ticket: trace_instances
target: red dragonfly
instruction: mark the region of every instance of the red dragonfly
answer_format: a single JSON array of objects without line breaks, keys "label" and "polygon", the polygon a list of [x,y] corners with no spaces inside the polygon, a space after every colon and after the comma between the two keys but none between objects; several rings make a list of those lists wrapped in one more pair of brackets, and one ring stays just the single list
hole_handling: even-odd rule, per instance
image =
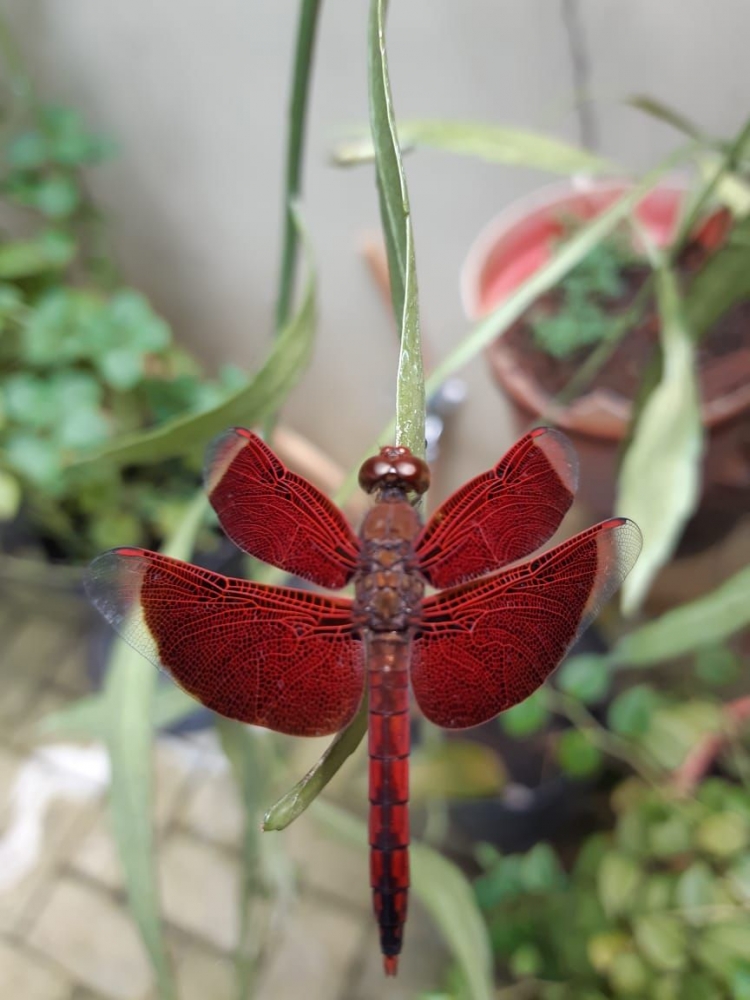
[{"label": "red dragonfly", "polygon": [[[369,701],[369,772],[371,883],[386,974],[396,975],[407,909],[409,822],[408,812],[409,682],[424,716],[441,727],[457,730],[482,724],[531,695],[547,678],[632,568],[642,544],[636,524],[613,517],[526,561],[519,561],[551,538],[572,502],[577,483],[577,457],[566,436],[545,427],[527,433],[495,467],[463,485],[422,525],[410,498],[428,490],[429,472],[426,464],[403,447],[385,447],[360,468],[359,483],[375,500],[356,536],[337,507],[308,481],[289,471],[255,433],[237,427],[222,435],[211,448],[206,469],[206,489],[225,532],[244,552],[324,588],[338,589],[354,581],[354,600],[231,578],[140,548],[117,548],[96,558],[88,573],[87,590],[92,602],[122,637],[202,703],[224,716],[300,737],[337,733],[354,717],[366,690]],[[441,590],[425,598],[425,585]]]}]

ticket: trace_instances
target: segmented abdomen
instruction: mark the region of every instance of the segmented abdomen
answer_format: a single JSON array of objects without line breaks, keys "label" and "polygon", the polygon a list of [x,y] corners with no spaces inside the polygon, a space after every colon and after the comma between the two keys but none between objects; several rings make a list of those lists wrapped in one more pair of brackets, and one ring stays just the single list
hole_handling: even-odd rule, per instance
[{"label": "segmented abdomen", "polygon": [[371,849],[371,880],[374,907],[380,930],[381,947],[386,974],[395,975],[402,945],[404,924],[406,919],[409,876],[408,756],[410,748],[408,658],[409,643],[405,635],[398,633],[369,635],[367,642],[369,691],[369,841]]}]

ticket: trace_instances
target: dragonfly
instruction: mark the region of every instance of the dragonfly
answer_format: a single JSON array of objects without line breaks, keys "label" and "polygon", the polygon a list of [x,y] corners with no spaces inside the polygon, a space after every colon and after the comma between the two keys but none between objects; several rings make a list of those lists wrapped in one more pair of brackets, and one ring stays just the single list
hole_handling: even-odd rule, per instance
[{"label": "dragonfly", "polygon": [[288,469],[262,440],[248,429],[232,428],[210,447],[205,474],[206,491],[224,532],[244,552],[322,589],[337,590],[353,583],[353,599],[298,588],[234,579],[149,550],[120,547],[96,557],[86,575],[88,597],[122,637],[202,704],[224,716],[295,737],[336,734],[354,718],[364,697],[368,699],[370,881],[386,975],[396,975],[406,919],[409,884],[409,806],[410,688],[424,717],[451,731],[477,726],[526,699],[545,681],[633,567],[642,543],[639,528],[624,517],[611,517],[532,557],[554,534],[573,501],[578,479],[577,457],[569,439],[553,428],[532,429],[492,468],[461,486],[422,526],[417,500],[429,489],[429,466],[403,446],[388,446],[362,464],[358,483],[373,500],[356,535],[337,506],[311,483]]}]

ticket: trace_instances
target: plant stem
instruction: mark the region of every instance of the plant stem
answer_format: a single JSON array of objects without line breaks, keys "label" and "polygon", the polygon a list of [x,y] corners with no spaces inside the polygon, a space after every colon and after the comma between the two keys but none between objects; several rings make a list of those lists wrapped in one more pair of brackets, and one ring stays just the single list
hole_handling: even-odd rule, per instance
[{"label": "plant stem", "polygon": [[693,203],[692,207],[682,221],[678,233],[671,246],[668,260],[673,264],[705,206],[715,191],[724,175],[735,168],[738,159],[750,138],[750,119],[748,119],[726,152],[720,166],[704,186]]},{"label": "plant stem", "polygon": [[283,211],[283,238],[278,295],[276,305],[275,328],[277,335],[289,319],[298,252],[298,233],[292,209],[293,202],[300,194],[305,131],[311,72],[319,11],[321,0],[301,0],[289,114],[289,127],[287,139],[286,172]]}]

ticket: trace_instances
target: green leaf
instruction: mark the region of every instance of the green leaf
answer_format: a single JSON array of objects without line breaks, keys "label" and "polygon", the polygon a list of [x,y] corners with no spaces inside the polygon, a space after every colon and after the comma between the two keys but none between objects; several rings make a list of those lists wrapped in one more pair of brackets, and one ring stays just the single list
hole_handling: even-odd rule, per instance
[{"label": "green leaf", "polygon": [[664,820],[652,824],[649,829],[648,836],[650,849],[654,856],[664,858],[675,856],[688,851],[691,846],[691,832],[689,824],[684,815],[680,813],[674,813]]},{"label": "green leaf", "polygon": [[[154,856],[152,745],[153,739],[153,707],[157,673],[153,666],[119,638],[115,644],[105,689],[105,697],[108,710],[106,733],[112,768],[110,799],[114,833],[123,869],[131,908],[156,974],[161,996],[169,1000],[174,1000],[176,992],[163,937]],[[206,500],[201,494],[189,508],[179,530],[164,549],[166,553],[176,558],[188,559],[206,509]]]},{"label": "green leaf", "polygon": [[416,265],[407,186],[396,132],[385,46],[385,16],[387,4],[384,0],[371,0],[368,35],[370,115],[381,216],[387,252],[393,311],[400,333],[400,349],[396,406],[396,443],[409,448],[415,455],[423,456],[425,444],[425,392],[420,335]]},{"label": "green leaf", "polygon": [[263,819],[263,829],[267,831],[284,829],[295,819],[305,811],[325,787],[349,756],[356,750],[367,730],[368,720],[367,699],[363,698],[359,711],[350,724],[337,735],[321,757],[299,782],[267,811]]},{"label": "green leaf", "polygon": [[632,439],[623,459],[618,486],[617,510],[637,522],[643,535],[643,547],[638,560],[622,585],[622,610],[630,615],[640,607],[656,574],[672,554],[687,520],[695,509],[700,491],[700,461],[702,450],[702,426],[695,370],[694,348],[684,326],[675,277],[664,264],[656,271],[656,283],[660,312],[660,331],[663,360],[661,381],[653,390],[642,408]]},{"label": "green leaf", "polygon": [[16,517],[19,510],[22,497],[21,486],[17,478],[7,471],[0,469],[0,521],[9,521]]},{"label": "green leaf", "polygon": [[5,407],[8,419],[31,428],[44,428],[52,426],[59,416],[58,402],[48,386],[47,381],[28,372],[20,372],[9,377],[2,386],[3,390]]},{"label": "green leaf", "polygon": [[610,917],[616,917],[632,910],[635,904],[638,889],[641,883],[642,874],[640,865],[628,855],[615,851],[611,851],[606,854],[600,866],[597,879],[598,896],[606,914]]},{"label": "green leaf", "polygon": [[140,350],[127,347],[115,347],[98,356],[96,360],[97,366],[105,383],[119,391],[127,391],[133,389],[139,382],[143,376],[143,356]]},{"label": "green leaf", "polygon": [[78,186],[72,177],[62,174],[51,174],[38,183],[34,192],[34,205],[43,214],[55,219],[65,218],[72,214],[79,205],[80,193]]},{"label": "green leaf", "polygon": [[59,450],[51,440],[24,433],[18,433],[9,438],[6,445],[6,456],[8,465],[22,476],[36,485],[53,492],[61,487],[61,468]]},{"label": "green leaf", "polygon": [[[39,732],[45,735],[54,735],[105,741],[109,717],[109,704],[104,693],[100,693],[81,698],[60,710],[45,716],[38,724]],[[154,696],[153,711],[153,724],[155,729],[167,728],[177,724],[194,714],[202,706],[190,696],[174,684],[158,686]]]},{"label": "green leaf", "polygon": [[173,420],[150,431],[129,435],[75,464],[86,465],[103,460],[121,466],[127,464],[150,464],[190,452],[230,425],[254,426],[280,406],[306,369],[312,350],[315,321],[315,281],[309,244],[305,241],[308,264],[308,276],[300,308],[287,326],[275,340],[265,363],[246,386],[229,396],[220,404],[211,410]]},{"label": "green leaf", "polygon": [[608,972],[608,977],[617,996],[621,994],[640,998],[645,995],[644,991],[647,987],[649,977],[647,967],[639,956],[630,951],[622,951],[614,957],[612,964]]},{"label": "green leaf", "polygon": [[610,679],[606,657],[593,654],[582,654],[566,660],[556,675],[557,685],[561,690],[586,704],[591,704],[601,701],[606,695],[609,689]]},{"label": "green leaf", "polygon": [[75,253],[75,246],[71,240],[59,234],[48,234],[35,240],[19,241],[0,245],[0,279],[9,280],[28,277],[52,270],[62,269],[71,261]]},{"label": "green leaf", "polygon": [[577,729],[569,729],[561,733],[556,745],[556,756],[562,770],[573,777],[580,778],[588,777],[596,772],[602,766],[602,753],[590,740],[584,733]]},{"label": "green leaf", "polygon": [[[516,165],[567,175],[582,172],[590,174],[610,173],[618,169],[613,163],[586,150],[541,134],[523,130],[503,127],[489,123],[442,120],[402,121],[398,127],[398,136],[401,147],[405,149],[412,146],[430,148],[461,155],[472,156],[489,162]],[[338,144],[334,152],[334,160],[341,165],[351,165],[372,160],[374,153],[372,142],[365,137],[346,140]]]},{"label": "green leaf", "polygon": [[703,861],[695,861],[679,877],[676,889],[676,901],[682,912],[683,919],[690,924],[700,925],[706,921],[705,916],[699,912],[711,906],[715,901],[716,879],[709,865]]},{"label": "green leaf", "polygon": [[696,846],[701,850],[717,858],[729,858],[745,850],[750,842],[750,832],[747,821],[743,816],[736,812],[725,811],[709,816],[701,822],[696,831]]},{"label": "green leaf", "polygon": [[711,703],[694,700],[659,709],[652,715],[651,723],[647,732],[642,738],[644,747],[660,764],[669,769],[678,767],[696,743],[706,736],[722,731],[723,717],[719,707]]},{"label": "green leaf", "polygon": [[612,730],[620,735],[630,737],[642,735],[648,730],[653,714],[663,703],[663,696],[648,685],[634,685],[617,696],[609,707],[608,714],[608,724]]},{"label": "green leaf", "polygon": [[410,762],[410,796],[412,801],[419,802],[427,801],[436,797],[443,799],[457,799],[495,796],[500,792],[506,782],[506,774],[501,758],[488,746],[467,740],[457,740],[451,739],[432,746],[419,748],[412,755]]},{"label": "green leaf", "polygon": [[740,675],[742,666],[739,656],[730,648],[721,644],[714,644],[698,650],[695,655],[694,668],[696,676],[705,683],[718,686],[734,682]]},{"label": "green leaf", "polygon": [[724,246],[711,255],[692,280],[685,295],[684,308],[685,322],[692,338],[698,340],[734,305],[750,298],[750,217],[735,223]]},{"label": "green leaf", "polygon": [[22,170],[34,170],[44,165],[49,157],[49,149],[46,137],[40,132],[36,130],[31,130],[15,136],[8,144],[5,156],[7,161],[12,167]]},{"label": "green leaf", "polygon": [[750,567],[745,567],[706,596],[680,606],[630,633],[619,640],[609,656],[610,662],[619,666],[648,667],[678,657],[708,644],[721,642],[750,624],[750,601],[746,598],[750,590]]},{"label": "green leaf", "polygon": [[252,970],[257,950],[249,939],[250,925],[250,901],[253,895],[259,895],[262,889],[260,870],[260,826],[258,822],[261,801],[265,791],[263,756],[261,742],[265,734],[260,734],[257,730],[230,719],[217,717],[217,726],[222,748],[231,765],[234,778],[243,807],[242,868],[242,890],[240,894],[239,939],[236,956],[238,996],[245,997],[249,995]]},{"label": "green leaf", "polygon": [[611,968],[617,956],[630,948],[631,940],[628,935],[620,931],[605,931],[590,938],[587,943],[587,954],[593,968],[600,974],[606,974]]},{"label": "green leaf", "polygon": [[550,713],[547,703],[546,693],[540,688],[524,701],[504,712],[499,716],[499,721],[505,732],[514,737],[521,738],[529,736],[543,728],[550,719]]},{"label": "green leaf", "polygon": [[565,877],[559,859],[553,848],[548,843],[540,842],[530,849],[520,860],[518,867],[518,872],[521,885],[527,892],[538,893],[547,893],[563,887],[565,883]]},{"label": "green leaf", "polygon": [[[467,997],[473,1000],[492,1000],[494,993],[491,951],[487,928],[475,900],[471,885],[458,867],[424,844],[413,842],[410,846],[411,874],[411,887],[433,918],[445,942],[462,971],[467,990]],[[319,799],[314,805],[314,814],[331,831],[364,849],[367,844],[367,828],[363,822]]]},{"label": "green leaf", "polygon": [[663,102],[647,95],[634,95],[626,99],[625,103],[644,112],[654,118],[670,125],[687,136],[697,140],[701,143],[708,143],[709,141],[705,134],[692,122],[676,110],[670,107]]},{"label": "green leaf", "polygon": [[680,971],[687,965],[689,958],[689,951],[684,927],[679,918],[668,914],[649,913],[637,918],[634,922],[633,927],[636,942],[641,953],[652,966],[661,971]]},{"label": "green leaf", "polygon": [[107,440],[110,435],[110,426],[109,422],[102,412],[95,408],[84,405],[65,412],[56,429],[56,438],[61,446],[68,449],[81,451],[98,445]]}]

